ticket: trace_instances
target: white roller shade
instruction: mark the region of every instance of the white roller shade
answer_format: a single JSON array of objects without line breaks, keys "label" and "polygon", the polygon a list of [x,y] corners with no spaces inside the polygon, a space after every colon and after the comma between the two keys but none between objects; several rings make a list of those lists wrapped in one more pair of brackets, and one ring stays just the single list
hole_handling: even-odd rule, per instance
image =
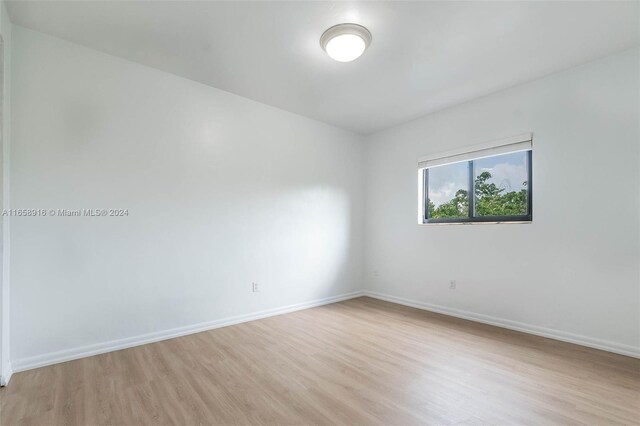
[{"label": "white roller shade", "polygon": [[521,151],[527,151],[532,149],[532,134],[528,133],[504,139],[492,141],[468,147],[422,157],[418,161],[418,166],[420,169],[464,161]]}]

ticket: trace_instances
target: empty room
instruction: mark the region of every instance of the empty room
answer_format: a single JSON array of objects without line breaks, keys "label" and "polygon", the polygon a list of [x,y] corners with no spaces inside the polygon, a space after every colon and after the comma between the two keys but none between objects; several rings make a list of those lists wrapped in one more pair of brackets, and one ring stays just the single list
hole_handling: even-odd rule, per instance
[{"label": "empty room", "polygon": [[0,425],[640,425],[640,1],[366,1],[0,0],[0,142],[1,146]]}]

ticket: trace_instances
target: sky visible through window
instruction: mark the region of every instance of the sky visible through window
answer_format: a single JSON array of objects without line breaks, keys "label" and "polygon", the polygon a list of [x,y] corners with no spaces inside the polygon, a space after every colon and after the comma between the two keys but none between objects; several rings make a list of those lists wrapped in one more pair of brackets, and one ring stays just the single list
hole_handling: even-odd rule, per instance
[{"label": "sky visible through window", "polygon": [[487,183],[493,183],[500,188],[505,189],[505,192],[519,191],[527,188],[523,183],[528,180],[527,161],[527,152],[518,152],[475,160],[475,177],[479,176],[482,172],[487,171],[491,174],[491,178],[487,180]]},{"label": "sky visible through window", "polygon": [[460,190],[467,190],[469,185],[468,181],[469,177],[469,163],[465,160],[464,162],[454,163],[441,166],[437,166],[429,169],[429,175],[428,188],[429,200],[437,207],[455,198],[456,193]]}]

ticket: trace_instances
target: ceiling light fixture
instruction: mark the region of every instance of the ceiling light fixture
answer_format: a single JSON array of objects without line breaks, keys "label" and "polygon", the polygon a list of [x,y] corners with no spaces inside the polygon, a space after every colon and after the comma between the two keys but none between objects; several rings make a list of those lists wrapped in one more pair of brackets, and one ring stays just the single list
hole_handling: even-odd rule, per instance
[{"label": "ceiling light fixture", "polygon": [[333,59],[340,62],[349,62],[354,60],[361,56],[371,43],[372,37],[371,33],[364,27],[360,25],[351,23],[343,23],[332,27],[326,30],[322,35],[320,39],[320,44],[323,50]]}]

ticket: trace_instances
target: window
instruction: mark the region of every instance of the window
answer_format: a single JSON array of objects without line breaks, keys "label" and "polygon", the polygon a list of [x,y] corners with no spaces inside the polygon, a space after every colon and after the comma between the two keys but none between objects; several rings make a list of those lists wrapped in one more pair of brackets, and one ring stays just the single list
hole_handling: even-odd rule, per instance
[{"label": "window", "polygon": [[532,185],[531,178],[532,152],[531,135],[506,139],[501,143],[485,144],[474,149],[427,157],[419,162],[421,176],[421,223],[523,222],[532,221]]}]

